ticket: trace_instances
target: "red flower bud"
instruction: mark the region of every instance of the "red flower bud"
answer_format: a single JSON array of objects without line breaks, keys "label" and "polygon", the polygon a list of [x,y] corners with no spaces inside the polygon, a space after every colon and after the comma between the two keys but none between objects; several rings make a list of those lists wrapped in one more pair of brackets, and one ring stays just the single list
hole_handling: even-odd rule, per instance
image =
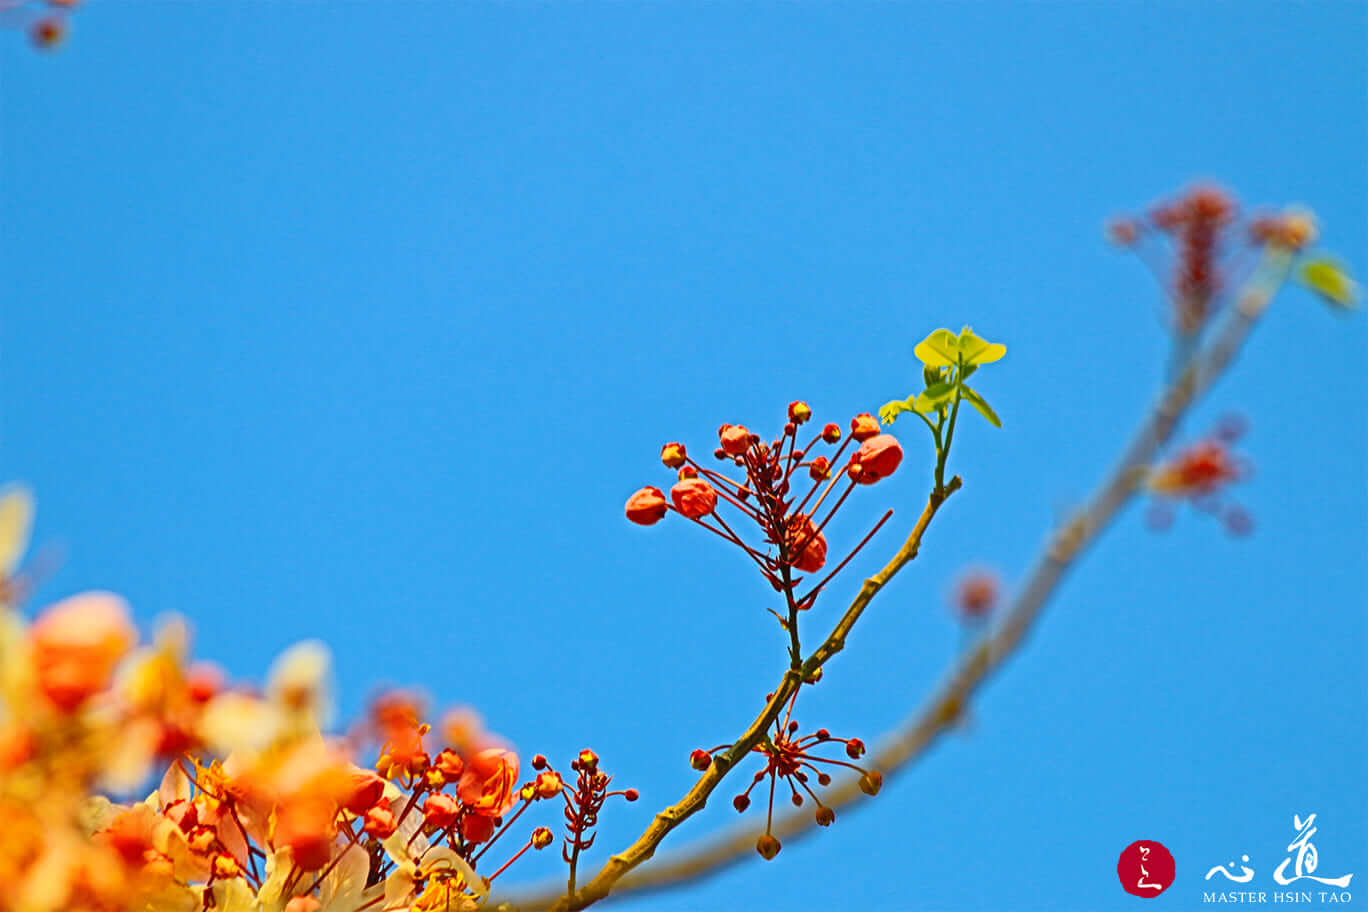
[{"label": "red flower bud", "polygon": [[392,809],[386,804],[380,804],[371,808],[365,813],[363,829],[368,834],[382,840],[389,837],[397,830],[398,820]]},{"label": "red flower bud", "polygon": [[350,771],[350,780],[348,792],[344,795],[341,806],[357,816],[363,813],[369,808],[380,802],[384,794],[385,780],[372,770],[356,768]]},{"label": "red flower bud", "polygon": [[793,401],[788,408],[788,417],[790,421],[796,424],[802,424],[808,421],[811,416],[811,409],[805,402],[799,401]]},{"label": "red flower bud", "polygon": [[842,433],[840,427],[834,423],[829,423],[824,426],[822,434],[822,438],[826,443],[831,444],[837,442],[840,438]]},{"label": "red flower bud", "polygon": [[562,792],[563,782],[559,773],[547,770],[540,773],[537,777],[535,786],[536,794],[544,799],[554,797]]},{"label": "red flower bud", "polygon": [[440,773],[445,783],[452,783],[459,780],[464,770],[464,763],[461,757],[451,748],[444,748],[436,757],[433,765],[435,770]]},{"label": "red flower bud", "polygon": [[443,829],[451,825],[456,819],[458,812],[458,804],[452,796],[442,793],[438,793],[429,796],[425,801],[422,808],[425,822],[437,829]]},{"label": "red flower bud", "polygon": [[750,445],[750,432],[743,426],[736,426],[725,424],[719,429],[719,435],[721,442],[721,449],[727,454],[733,456],[740,456],[744,454]]},{"label": "red flower bud", "polygon": [[637,801],[639,797],[639,792],[635,789],[629,788],[624,791],[623,796],[626,801],[631,802]]},{"label": "red flower bud", "polygon": [[531,838],[531,842],[534,848],[538,850],[543,849],[550,845],[555,840],[552,831],[546,827],[538,827],[533,832]]},{"label": "red flower bud", "polygon": [[819,481],[826,479],[830,476],[830,462],[825,456],[818,456],[812,463],[809,468],[809,474],[812,479]]},{"label": "red flower bud", "polygon": [[683,515],[691,519],[698,519],[713,512],[717,502],[717,492],[705,481],[699,478],[683,479],[671,488],[670,495],[676,509]]},{"label": "red flower bud", "polygon": [[708,769],[712,762],[712,758],[709,753],[701,749],[695,749],[690,756],[690,765],[696,770],[702,771]]},{"label": "red flower bud", "polygon": [[861,757],[865,752],[866,748],[862,741],[858,738],[852,738],[847,741],[846,748],[847,755],[853,759]]},{"label": "red flower bud", "polygon": [[864,441],[879,434],[880,430],[877,419],[869,413],[863,413],[853,418],[851,424],[852,437],[857,441]]},{"label": "red flower bud", "polygon": [[733,805],[738,812],[743,812],[749,807],[750,801],[748,797],[743,794],[738,794],[733,801]]},{"label": "red flower bud", "polygon": [[[795,514],[789,521],[785,534],[785,544],[790,553],[790,563],[795,569],[805,572],[817,572],[825,564],[827,548],[827,543],[810,518],[802,514]],[[800,547],[802,552],[796,553]]]},{"label": "red flower bud", "polygon": [[634,493],[628,500],[626,506],[626,515],[629,520],[640,525],[650,525],[659,521],[667,511],[667,503],[662,492],[654,486],[646,486]]},{"label": "red flower bud", "polygon": [[852,471],[852,479],[861,484],[872,484],[892,474],[900,464],[903,454],[902,449],[896,438],[888,434],[880,434],[864,441],[855,455],[854,462],[861,468],[857,477]]},{"label": "red flower bud", "polygon": [[666,444],[662,449],[661,456],[661,461],[667,468],[676,469],[685,464],[686,460],[686,451],[683,444],[675,442],[671,442]]},{"label": "red flower bud", "polygon": [[468,814],[462,820],[460,828],[463,839],[470,844],[481,843],[490,839],[495,829],[494,818],[473,814]]},{"label": "red flower bud", "polygon": [[824,806],[819,806],[815,815],[815,819],[817,824],[824,827],[830,826],[835,817],[834,812],[830,807]]},{"label": "red flower bud", "polygon": [[599,760],[598,754],[587,748],[580,751],[578,757],[578,762],[585,768],[591,770],[597,767]]}]

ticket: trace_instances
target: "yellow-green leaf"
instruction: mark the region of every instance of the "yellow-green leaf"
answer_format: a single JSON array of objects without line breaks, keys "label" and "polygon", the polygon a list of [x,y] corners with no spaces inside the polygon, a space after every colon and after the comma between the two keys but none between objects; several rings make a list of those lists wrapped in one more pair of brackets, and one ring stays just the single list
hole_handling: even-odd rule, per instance
[{"label": "yellow-green leaf", "polygon": [[947,329],[939,329],[933,332],[914,348],[914,355],[929,367],[954,366],[958,361],[958,345],[956,336]]},{"label": "yellow-green leaf", "polygon": [[1303,263],[1300,270],[1300,280],[1310,289],[1323,297],[1333,305],[1342,308],[1351,308],[1357,305],[1359,294],[1358,285],[1338,263],[1326,258],[1317,258]]},{"label": "yellow-green leaf", "polygon": [[885,424],[892,424],[900,414],[910,411],[915,411],[915,397],[909,397],[905,400],[894,400],[887,403],[879,409],[879,420]]},{"label": "yellow-green leaf", "polygon": [[968,386],[961,386],[962,398],[967,401],[987,420],[996,427],[1001,428],[1001,421],[993,410],[979,394]]},{"label": "yellow-green leaf", "polygon": [[955,388],[951,383],[939,383],[933,385],[915,398],[914,405],[914,410],[923,413],[932,412],[946,403],[952,398]]},{"label": "yellow-green leaf", "polygon": [[977,336],[969,327],[963,327],[957,341],[959,351],[966,365],[991,363],[1001,359],[1005,355],[1006,349],[1002,344],[990,343]]}]

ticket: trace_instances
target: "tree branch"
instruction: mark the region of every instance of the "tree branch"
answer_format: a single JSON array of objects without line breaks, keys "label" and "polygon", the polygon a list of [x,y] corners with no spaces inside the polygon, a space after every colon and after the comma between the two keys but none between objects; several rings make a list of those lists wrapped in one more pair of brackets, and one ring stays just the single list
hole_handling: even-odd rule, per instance
[{"label": "tree branch", "polygon": [[716,756],[710,766],[680,801],[658,813],[646,829],[631,846],[610,858],[597,875],[574,893],[566,893],[560,888],[539,891],[508,901],[507,905],[522,909],[541,909],[549,907],[554,912],[571,912],[585,907],[607,896],[625,875],[652,856],[660,842],[677,826],[705,806],[708,798],[727,773],[759,743],[801,683],[844,647],[845,639],[871,600],[903,567],[917,556],[923,535],[940,507],[961,485],[961,479],[957,476],[941,490],[933,491],[920,517],[900,549],[877,574],[865,580],[859,593],[826,640],[802,666],[801,670],[788,670],[762,712],[730,748]]},{"label": "tree branch", "polygon": [[[1116,467],[1085,506],[1051,536],[1016,598],[998,622],[959,656],[946,677],[923,706],[883,740],[870,765],[888,776],[899,772],[924,753],[960,716],[972,695],[1015,651],[1066,573],[1136,493],[1146,470],[1173,434],[1180,420],[1229,367],[1286,277],[1291,256],[1272,254],[1226,319],[1213,342],[1190,357],[1176,380],[1165,390],[1140,425]],[[710,875],[750,857],[762,828],[735,827],[617,884],[616,894],[657,890]],[[833,633],[804,666],[818,667],[843,647],[845,634],[884,581],[882,572],[866,584]],[[770,832],[782,840],[804,836],[816,826],[810,813],[794,811],[774,819]],[[864,796],[853,776],[827,789],[822,800],[834,810],[849,806]],[[934,511],[934,497],[908,542],[916,541]],[[905,545],[889,566],[906,554],[903,564],[917,553]],[[959,486],[957,477],[947,487],[947,495]]]}]

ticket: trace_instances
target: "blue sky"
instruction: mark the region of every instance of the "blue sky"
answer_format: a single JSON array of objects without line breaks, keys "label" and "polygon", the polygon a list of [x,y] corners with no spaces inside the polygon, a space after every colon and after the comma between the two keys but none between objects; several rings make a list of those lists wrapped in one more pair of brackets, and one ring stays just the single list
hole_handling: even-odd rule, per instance
[{"label": "blue sky", "polygon": [[[656,455],[667,439],[706,451],[724,420],[775,433],[793,397],[835,422],[917,389],[912,346],[931,329],[968,323],[1009,351],[978,383],[1006,426],[964,425],[952,461],[966,483],[935,523],[918,560],[882,594],[799,714],[806,725],[876,740],[940,677],[960,640],[945,595],[965,564],[990,563],[1010,582],[1025,572],[1050,527],[1102,478],[1164,373],[1161,293],[1139,262],[1103,244],[1101,222],[1208,176],[1255,204],[1307,203],[1321,215],[1326,247],[1368,265],[1368,13],[1362,4],[781,4],[103,3],[83,7],[60,54],[38,55],[15,33],[0,44],[0,472],[38,490],[37,538],[66,552],[39,601],[98,586],[125,593],[145,625],[167,611],[191,617],[202,653],[253,679],[286,644],[322,635],[337,654],[342,713],[353,714],[380,682],[422,685],[437,704],[470,704],[523,751],[563,758],[588,745],[644,800],[606,812],[595,861],[624,844],[692,782],[687,752],[731,739],[752,717],[782,668],[785,641],[764,609],[772,595],[739,555],[679,520],[640,530],[621,516],[630,491],[669,480]],[[972,723],[819,836],[690,889],[619,906],[673,910],[832,905],[874,909],[1132,909],[1114,874],[1117,854],[1135,839],[1159,839],[1175,854],[1178,879],[1156,908],[1199,908],[1206,869],[1249,853],[1262,889],[1293,838],[1292,814],[1318,814],[1321,874],[1368,873],[1368,676],[1365,672],[1365,327],[1292,290],[1279,299],[1243,357],[1181,432],[1188,440],[1237,410],[1253,424],[1241,445],[1258,472],[1234,492],[1259,527],[1243,541],[1189,510],[1158,536],[1133,506],[1065,584],[1026,645],[972,705]],[[842,510],[847,542],[893,505],[893,524],[811,614],[824,625],[908,530],[926,493],[931,459],[919,425],[898,424],[904,468]],[[676,845],[733,820],[727,789],[676,840]],[[528,879],[555,869],[545,857],[518,868]]]}]

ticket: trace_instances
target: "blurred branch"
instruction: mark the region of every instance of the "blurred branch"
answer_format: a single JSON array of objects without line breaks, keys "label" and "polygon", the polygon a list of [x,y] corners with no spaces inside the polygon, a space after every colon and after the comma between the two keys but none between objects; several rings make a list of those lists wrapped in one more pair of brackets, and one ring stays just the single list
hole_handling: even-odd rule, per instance
[{"label": "blurred branch", "polygon": [[567,894],[559,887],[541,890],[508,901],[509,905],[522,909],[541,909],[549,907],[555,912],[581,909],[607,896],[626,874],[651,857],[662,840],[676,827],[705,806],[708,798],[727,773],[746,757],[759,742],[803,681],[815,673],[825,661],[844,647],[845,639],[871,600],[903,567],[917,556],[923,535],[942,504],[961,486],[961,478],[955,477],[941,489],[932,492],[916,524],[899,550],[877,574],[865,580],[859,593],[825,641],[798,670],[788,670],[762,712],[730,748],[714,757],[713,762],[689,791],[678,803],[659,812],[638,839],[625,850],[611,857],[595,877],[573,894]]},{"label": "blurred branch", "polygon": [[[1137,491],[1146,471],[1183,417],[1230,365],[1287,276],[1292,258],[1284,253],[1271,253],[1207,347],[1189,357],[1177,377],[1146,415],[1113,471],[1083,508],[1053,533],[1010,607],[996,624],[961,654],[930,699],[884,740],[870,763],[889,776],[909,766],[958,720],[973,693],[1014,653],[1067,571],[1108,526]],[[596,879],[575,897],[563,899],[554,909],[578,909],[614,890],[618,894],[662,889],[699,879],[750,857],[763,828],[735,827],[630,878],[622,876],[650,856],[667,831],[698,808],[722,775],[711,778],[711,769],[672,813],[701,791],[698,802],[656,836],[656,823],[627,852],[613,858]],[[832,635],[804,666],[808,673],[842,648],[844,633],[883,582],[888,569],[869,581]],[[816,826],[810,813],[794,811],[774,819],[771,832],[781,839],[801,836]],[[854,777],[832,786],[824,795],[824,802],[835,810],[848,806],[863,796]],[[914,547],[937,505],[933,498],[899,556]],[[758,733],[777,715],[778,694],[746,734]],[[543,908],[556,894],[529,895],[519,906]],[[744,755],[734,752],[727,757],[732,764]],[[947,488],[947,494],[958,486],[958,477]]]}]

